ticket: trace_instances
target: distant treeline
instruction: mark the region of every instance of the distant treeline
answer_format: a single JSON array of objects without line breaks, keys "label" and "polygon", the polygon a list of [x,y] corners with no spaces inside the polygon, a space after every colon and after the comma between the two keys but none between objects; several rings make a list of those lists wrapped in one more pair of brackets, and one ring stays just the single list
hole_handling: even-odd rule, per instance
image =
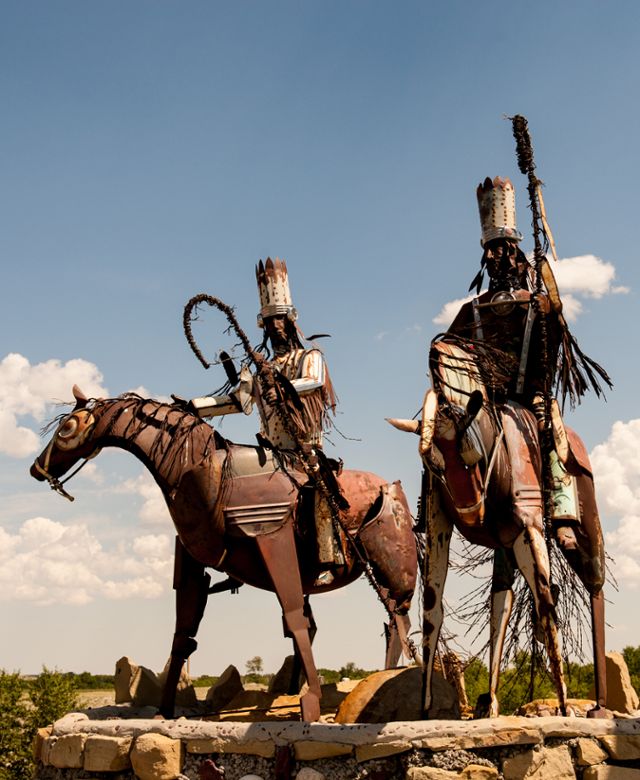
[{"label": "distant treeline", "polygon": [[[535,698],[555,697],[555,688],[545,669],[546,660],[543,654],[533,661],[529,654],[522,652],[516,658],[514,663],[502,671],[498,696],[502,712],[513,712],[524,703]],[[572,698],[588,698],[594,683],[593,665],[569,662],[565,667],[568,695]],[[81,673],[63,672],[56,673],[71,690],[108,690],[114,687],[114,675],[101,674],[95,675],[85,671]],[[468,698],[471,705],[475,705],[478,696],[488,690],[488,668],[482,661],[476,658],[471,660],[466,666],[464,674]],[[362,679],[376,670],[362,670],[351,661],[337,670],[321,668],[317,670],[325,683],[335,683],[344,678]],[[627,646],[622,653],[629,669],[632,685],[640,693],[640,647]],[[262,672],[262,658],[256,657],[247,662],[247,673],[242,676],[244,681],[268,685],[274,674]],[[191,679],[196,687],[209,687],[217,682],[220,677],[212,675],[202,675]],[[22,677],[15,675],[15,682],[28,691],[36,678]]]}]

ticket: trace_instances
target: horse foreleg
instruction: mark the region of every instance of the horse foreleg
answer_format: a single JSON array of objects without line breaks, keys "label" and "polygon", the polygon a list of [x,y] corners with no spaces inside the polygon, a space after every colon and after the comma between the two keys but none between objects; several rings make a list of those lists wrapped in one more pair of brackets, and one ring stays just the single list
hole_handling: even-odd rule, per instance
[{"label": "horse foreleg", "polygon": [[500,670],[508,624],[511,614],[513,603],[513,594],[512,587],[514,580],[514,568],[508,552],[503,548],[497,548],[494,553],[491,594],[490,635],[489,694],[489,717],[494,718],[499,716],[499,705],[497,696],[500,674]]},{"label": "horse foreleg", "polygon": [[[408,642],[409,633],[411,624],[409,615],[405,614],[401,615],[394,611],[395,607],[395,603],[392,599],[389,604],[393,615],[389,622],[384,624],[385,638],[386,642],[385,663],[385,669],[391,669],[397,667],[403,653],[409,655]],[[383,589],[385,596],[388,596],[388,591]]]},{"label": "horse foreleg", "polygon": [[[297,695],[301,687],[301,676],[303,671],[301,658],[294,641],[294,655],[291,673],[291,677],[288,686],[288,695]],[[304,613],[310,623],[309,632],[310,642],[312,645],[317,631],[317,627],[314,619],[309,600],[309,595],[304,595]]]},{"label": "horse foreleg", "polygon": [[311,648],[310,623],[305,613],[305,604],[292,525],[288,522],[275,532],[256,537],[256,542],[266,568],[272,581],[275,592],[282,608],[286,635],[292,638],[310,690],[300,700],[303,721],[317,721],[320,716],[320,703],[321,691],[318,675]]},{"label": "horse foreleg", "polygon": [[550,567],[547,548],[543,534],[537,527],[527,527],[515,540],[513,548],[517,564],[532,592],[536,611],[543,633],[545,645],[558,698],[561,713],[566,716],[567,708],[567,695],[563,672],[559,638],[554,615],[554,601],[550,586]]},{"label": "horse foreleg", "polygon": [[423,605],[423,635],[422,639],[423,657],[423,706],[426,717],[432,703],[432,673],[443,617],[443,594],[448,568],[450,540],[453,527],[439,503],[437,494],[433,488],[430,496],[423,495],[422,501],[430,501],[425,533],[426,541],[422,571],[424,600]]},{"label": "horse foreleg", "polygon": [[197,647],[195,637],[206,606],[210,576],[204,572],[204,565],[195,560],[186,550],[177,537],[174,564],[174,581],[173,586],[176,592],[176,623],[169,665],[166,673],[160,709],[160,713],[168,719],[174,716],[176,692],[181,672],[185,661]]},{"label": "horse foreleg", "polygon": [[598,718],[606,717],[607,681],[606,676],[605,641],[604,594],[602,590],[591,594],[592,637],[594,658],[594,669],[596,706],[587,712],[587,717]]}]

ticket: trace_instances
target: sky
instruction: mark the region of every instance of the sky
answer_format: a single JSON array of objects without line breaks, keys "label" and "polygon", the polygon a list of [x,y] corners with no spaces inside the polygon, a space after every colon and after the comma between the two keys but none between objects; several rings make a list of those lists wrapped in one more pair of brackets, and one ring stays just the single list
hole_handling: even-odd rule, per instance
[{"label": "sky", "polygon": [[[640,582],[640,418],[637,407],[636,317],[640,270],[637,260],[638,176],[640,8],[636,2],[538,2],[535,15],[525,2],[255,2],[40,2],[0,0],[1,171],[0,452],[0,668],[35,673],[43,666],[108,674],[122,654],[153,669],[163,668],[173,632],[172,554],[174,531],[158,490],[140,463],[122,451],[106,450],[67,485],[76,502],[68,503],[29,477],[29,465],[43,446],[39,430],[70,398],[74,382],[88,395],[103,396],[134,390],[159,398],[204,395],[225,381],[219,366],[205,372],[188,349],[180,323],[187,299],[204,291],[232,304],[251,340],[259,341],[254,264],[270,255],[286,258],[302,330],[332,334],[322,343],[340,401],[337,427],[326,450],[352,467],[401,480],[414,508],[421,479],[416,440],[387,426],[384,417],[413,417],[427,388],[427,346],[455,312],[478,268],[481,255],[475,188],[486,176],[509,176],[515,184],[524,250],[533,248],[523,178],[517,169],[508,115],[527,115],[560,261],[555,267],[571,328],[586,353],[605,365],[616,385],[603,402],[592,395],[565,419],[583,438],[592,456],[601,519],[619,590],[607,585],[608,649],[640,644],[635,608]],[[275,596],[244,587],[239,594],[211,596],[190,666],[194,674],[218,674],[259,654],[272,672],[289,651]],[[319,629],[314,647],[318,666],[379,668],[383,660],[382,609],[365,581],[311,602]],[[211,310],[198,322],[197,335],[210,357],[231,344],[222,317]],[[228,417],[215,425],[232,440],[252,442],[258,420]],[[446,597],[453,602],[470,584],[450,573]],[[451,626],[463,647],[468,645],[463,626]]]}]

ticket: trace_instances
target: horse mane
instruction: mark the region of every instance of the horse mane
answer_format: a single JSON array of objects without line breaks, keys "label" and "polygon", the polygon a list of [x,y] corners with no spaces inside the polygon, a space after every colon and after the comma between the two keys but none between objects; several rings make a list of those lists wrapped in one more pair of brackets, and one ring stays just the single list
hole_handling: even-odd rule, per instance
[{"label": "horse mane", "polygon": [[[148,453],[149,458],[157,464],[172,467],[181,454],[183,444],[198,428],[202,433],[203,447],[199,457],[201,463],[213,452],[220,449],[229,451],[229,442],[182,402],[167,402],[150,398],[146,398],[135,392],[126,392],[114,397],[104,398],[89,398],[84,408],[96,415],[114,411],[107,420],[103,435],[110,436],[125,412],[131,415],[122,434],[124,440],[133,444],[140,435],[151,427],[155,429],[156,435]],[[67,410],[59,413],[42,428],[43,435],[57,428],[61,421],[70,414],[68,403]],[[223,469],[223,487],[228,469]],[[166,438],[163,434],[169,435],[169,445]]]}]

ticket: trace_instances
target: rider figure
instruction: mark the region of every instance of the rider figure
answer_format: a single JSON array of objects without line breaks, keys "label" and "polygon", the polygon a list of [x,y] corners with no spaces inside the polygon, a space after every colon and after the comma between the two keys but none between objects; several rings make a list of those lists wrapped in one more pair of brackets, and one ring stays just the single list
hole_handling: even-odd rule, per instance
[{"label": "rider figure", "polygon": [[[510,179],[497,177],[492,181],[489,177],[476,188],[482,232],[481,243],[484,250],[480,270],[470,286],[479,292],[485,268],[489,277],[489,289],[463,305],[447,331],[468,340],[486,343],[511,357],[513,367],[506,389],[506,400],[515,401],[534,412],[541,428],[545,417],[544,393],[549,392],[555,374],[562,335],[560,323],[547,294],[534,292],[534,270],[519,247],[522,235],[516,228],[515,193]],[[548,455],[552,478],[552,522],[558,542],[567,549],[574,549],[577,543],[573,527],[579,522],[579,510],[574,477],[568,475],[554,448]],[[565,434],[557,403],[554,398],[550,408],[555,429]],[[542,318],[546,325],[546,335],[542,337]]]},{"label": "rider figure", "polygon": [[[264,331],[262,349],[268,350],[270,346],[272,368],[287,379],[298,395],[303,412],[287,403],[285,411],[299,432],[299,439],[310,454],[321,452],[329,413],[335,411],[336,398],[322,352],[317,348],[304,348],[302,341],[303,337],[296,324],[297,312],[292,303],[285,260],[267,258],[265,262],[260,261],[256,269],[260,306],[257,323]],[[192,399],[191,405],[201,417],[206,418],[241,412],[249,415],[255,402],[260,416],[262,440],[282,456],[294,461],[296,444],[283,423],[281,410],[275,409],[279,401],[274,390],[264,391],[246,367],[241,370],[239,385],[227,396],[208,396]],[[326,504],[316,492],[315,501],[315,517],[319,562],[326,569],[318,576],[318,584],[329,585],[333,578],[330,568],[343,562],[341,553],[335,539],[331,515]]]}]

